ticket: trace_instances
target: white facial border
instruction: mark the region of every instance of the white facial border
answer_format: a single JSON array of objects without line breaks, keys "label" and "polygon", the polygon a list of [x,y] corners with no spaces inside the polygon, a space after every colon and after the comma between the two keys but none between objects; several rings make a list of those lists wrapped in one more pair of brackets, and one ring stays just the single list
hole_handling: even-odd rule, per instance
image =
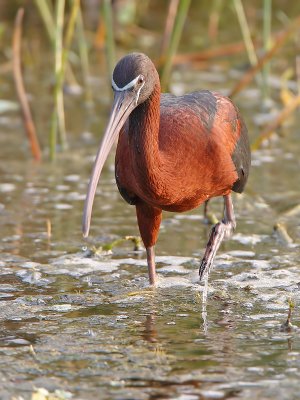
[{"label": "white facial border", "polygon": [[[140,75],[138,76],[126,85],[124,87],[120,88],[117,86],[113,78],[112,76],[112,88],[116,91],[125,91],[135,86],[137,82],[140,77]],[[140,92],[145,83],[145,80],[139,89],[138,88],[136,99],[136,106],[139,98]]]},{"label": "white facial border", "polygon": [[128,84],[121,88],[118,87],[114,81],[113,77],[112,80],[112,86],[114,90],[119,91],[124,91],[128,89],[134,87],[137,82],[139,78],[139,76],[138,76],[130,82]]}]

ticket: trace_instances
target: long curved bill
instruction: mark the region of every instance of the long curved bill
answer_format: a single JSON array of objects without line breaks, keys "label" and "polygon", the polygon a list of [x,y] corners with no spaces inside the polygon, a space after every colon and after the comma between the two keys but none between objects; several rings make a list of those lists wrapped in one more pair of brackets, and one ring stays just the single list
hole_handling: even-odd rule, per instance
[{"label": "long curved bill", "polygon": [[84,207],[82,228],[84,238],[88,236],[89,232],[92,210],[96,189],[104,163],[120,131],[130,114],[136,106],[136,95],[133,91],[125,90],[123,91],[116,91],[109,121],[96,157],[92,173],[90,179],[86,198]]}]

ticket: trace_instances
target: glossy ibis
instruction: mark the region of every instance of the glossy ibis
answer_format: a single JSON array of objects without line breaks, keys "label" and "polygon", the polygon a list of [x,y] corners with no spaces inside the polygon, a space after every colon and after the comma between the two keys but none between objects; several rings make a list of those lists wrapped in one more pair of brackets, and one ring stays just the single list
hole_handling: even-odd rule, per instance
[{"label": "glossy ibis", "polygon": [[96,188],[104,163],[112,146],[119,134],[115,160],[115,177],[120,194],[130,205],[135,205],[139,230],[146,249],[150,284],[154,286],[156,277],[154,247],[157,240],[163,210],[177,212],[181,212],[193,209],[213,197],[224,196],[224,218],[212,228],[199,271],[200,280],[205,271],[209,272],[216,253],[223,239],[230,236],[236,225],[231,196],[231,191],[242,192],[247,181],[250,164],[250,151],[247,130],[238,110],[231,100],[216,92],[202,90],[181,96],[161,93],[159,76],[153,63],[145,54],[133,53],[124,57],[117,63],[112,76],[112,88],[114,92],[114,99],[109,122],[97,154],[86,197],[83,219],[83,233],[86,238],[89,232],[92,209]]}]

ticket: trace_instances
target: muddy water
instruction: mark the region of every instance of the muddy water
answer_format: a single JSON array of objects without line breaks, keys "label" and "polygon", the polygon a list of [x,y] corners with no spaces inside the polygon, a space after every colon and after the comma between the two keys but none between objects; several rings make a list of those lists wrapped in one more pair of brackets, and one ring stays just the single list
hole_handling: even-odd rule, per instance
[{"label": "muddy water", "polygon": [[[113,154],[107,163],[97,193],[90,239],[84,242],[80,231],[84,196],[101,129],[107,116],[109,98],[100,98],[103,82],[95,75],[93,82],[96,102],[94,110],[85,110],[80,99],[66,98],[70,149],[59,156],[55,164],[48,164],[46,150],[41,165],[30,161],[18,111],[12,110],[0,114],[0,324],[0,398],[6,400],[18,396],[30,400],[35,388],[45,388],[59,398],[90,399],[178,399],[182,400],[239,398],[246,399],[293,399],[298,397],[300,373],[299,305],[300,285],[299,244],[300,240],[299,183],[299,115],[295,115],[284,129],[285,137],[273,142],[269,148],[254,153],[252,171],[246,191],[243,195],[234,195],[234,202],[238,225],[234,236],[220,247],[209,281],[206,320],[202,312],[202,297],[203,285],[198,283],[198,265],[211,228],[203,222],[202,208],[183,214],[165,213],[157,248],[158,288],[149,290],[144,250],[134,251],[132,242],[126,241],[116,246],[110,254],[98,252],[94,254],[92,249],[129,235],[138,235],[134,209],[120,198],[114,182]],[[172,90],[178,92],[203,87],[226,89],[231,83],[232,73],[214,68],[203,74],[196,71],[175,73]],[[237,99],[252,137],[259,131],[254,122],[262,116],[259,95],[248,90]],[[46,147],[49,119],[45,116],[50,98],[33,98],[37,113],[39,132]],[[295,302],[290,329],[282,328],[288,313],[288,298]],[[211,210],[220,218],[223,201],[216,199],[211,202]],[[278,222],[284,225],[290,238],[274,232],[273,225]],[[7,84],[1,97],[13,98],[12,87]]]},{"label": "muddy water", "polygon": [[[174,399],[225,398],[292,399],[298,394],[300,366],[299,311],[299,211],[290,212],[299,202],[299,139],[296,134],[296,123],[290,126],[288,138],[274,143],[271,148],[254,153],[251,177],[245,194],[234,197],[238,226],[233,238],[222,246],[210,277],[205,325],[201,313],[203,285],[199,285],[197,269],[210,229],[203,221],[201,208],[190,213],[165,215],[157,248],[159,281],[157,290],[148,290],[144,251],[134,251],[130,241],[113,248],[113,253],[91,255],[90,249],[122,237],[138,233],[133,208],[125,204],[118,194],[114,181],[113,156],[109,159],[98,191],[90,239],[84,243],[80,230],[83,201],[97,140],[85,133],[78,134],[71,150],[59,156],[55,166],[45,162],[38,164],[30,161],[22,139],[22,131],[18,113],[14,112],[1,119],[0,201],[1,213],[0,265],[1,269],[0,297],[1,301],[0,374],[1,400],[18,395],[30,400],[34,388],[45,388],[52,393],[59,389],[69,392],[74,398],[133,399],[170,398]],[[287,318],[289,297],[296,303],[292,321],[293,327],[288,333],[280,328]],[[272,231],[277,221],[284,223],[293,242],[288,244]],[[222,202],[217,199],[211,202],[211,210],[221,216]],[[258,112],[255,105],[244,116],[251,126],[251,114]],[[51,238],[47,233],[47,220],[51,227]],[[106,120],[104,111],[98,118]]]}]

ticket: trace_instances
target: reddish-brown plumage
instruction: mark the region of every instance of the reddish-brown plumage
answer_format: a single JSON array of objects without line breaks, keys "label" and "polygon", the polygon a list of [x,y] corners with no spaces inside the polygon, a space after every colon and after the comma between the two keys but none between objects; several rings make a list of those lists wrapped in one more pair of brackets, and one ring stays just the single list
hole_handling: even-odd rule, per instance
[{"label": "reddish-brown plumage", "polygon": [[[124,58],[117,64],[113,76],[113,85],[116,95],[115,106],[121,120],[117,128],[108,128],[106,136],[110,130],[120,132],[116,155],[116,180],[120,192],[127,202],[136,206],[139,229],[147,251],[150,283],[154,283],[155,277],[154,255],[153,248],[156,242],[160,224],[162,210],[180,212],[192,209],[213,197],[224,196],[226,210],[223,222],[219,223],[211,235],[201,267],[201,276],[206,268],[210,268],[216,251],[221,241],[235,226],[233,211],[230,196],[231,190],[242,191],[247,180],[250,162],[250,152],[246,128],[236,108],[229,99],[215,92],[201,91],[178,97],[167,94],[161,95],[158,75],[151,61],[143,54],[132,54]],[[89,225],[92,193],[87,196],[85,212],[85,233]],[[91,179],[89,193],[94,189],[100,173],[95,165],[94,174],[98,173],[97,177]],[[101,159],[101,170],[103,163],[100,148],[96,163]],[[109,124],[117,118],[114,110]],[[218,239],[213,239],[216,234]]]},{"label": "reddish-brown plumage", "polygon": [[[116,173],[118,185],[147,203],[167,211],[181,212],[195,208],[209,198],[229,193],[238,176],[231,157],[240,134],[240,129],[235,108],[228,99],[215,94],[217,101],[217,108],[213,123],[209,132],[199,123],[199,118],[191,112],[187,114],[185,109],[175,110],[171,107],[166,113],[167,106],[161,107],[161,112],[151,118],[147,118],[147,109],[138,115],[142,132],[135,132],[135,117],[131,115],[126,128],[121,131],[117,148],[116,159]],[[226,116],[226,108],[232,108],[232,113],[236,121],[234,126]],[[159,103],[159,92],[150,102],[149,107],[153,106],[154,102]]]}]

